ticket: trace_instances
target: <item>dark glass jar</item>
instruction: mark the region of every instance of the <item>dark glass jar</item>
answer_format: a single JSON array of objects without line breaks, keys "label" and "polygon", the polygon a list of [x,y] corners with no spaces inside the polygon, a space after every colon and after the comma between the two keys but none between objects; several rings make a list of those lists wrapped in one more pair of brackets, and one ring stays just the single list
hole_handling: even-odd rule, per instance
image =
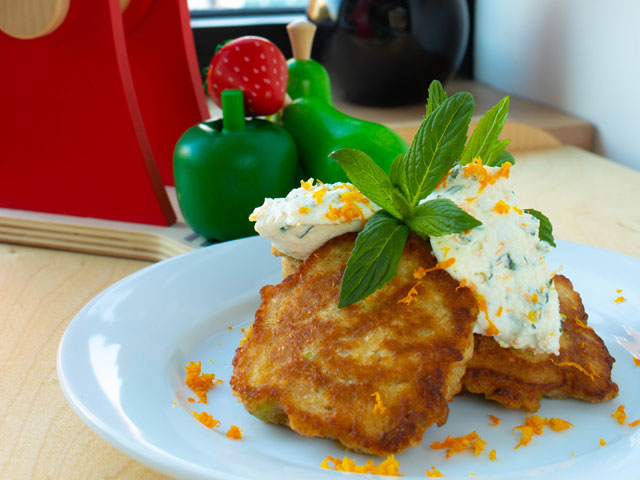
[{"label": "dark glass jar", "polygon": [[467,0],[311,0],[307,12],[309,19],[318,26],[313,54],[325,67],[329,73],[336,95],[340,98],[352,103],[375,106],[394,106],[426,102],[428,84],[435,78],[445,83],[459,67],[468,43],[470,23]]}]

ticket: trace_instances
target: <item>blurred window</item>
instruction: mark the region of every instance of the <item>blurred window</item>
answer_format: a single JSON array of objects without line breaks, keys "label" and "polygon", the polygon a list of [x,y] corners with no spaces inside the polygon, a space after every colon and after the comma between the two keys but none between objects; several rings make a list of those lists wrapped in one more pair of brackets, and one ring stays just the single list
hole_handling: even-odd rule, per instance
[{"label": "blurred window", "polygon": [[218,12],[229,11],[235,11],[240,14],[242,10],[254,12],[263,10],[266,14],[270,10],[298,10],[303,11],[307,6],[309,0],[188,0],[188,6],[192,13],[209,13],[214,14]]}]

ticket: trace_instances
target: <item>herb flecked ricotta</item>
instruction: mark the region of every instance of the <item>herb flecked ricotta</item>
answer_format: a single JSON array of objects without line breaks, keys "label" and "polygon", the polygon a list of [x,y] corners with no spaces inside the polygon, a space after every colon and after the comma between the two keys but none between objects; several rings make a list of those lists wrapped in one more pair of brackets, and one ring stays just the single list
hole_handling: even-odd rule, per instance
[{"label": "herb flecked ricotta", "polygon": [[486,167],[475,161],[464,166],[456,166],[427,199],[442,198],[450,199],[469,214],[480,220],[483,224],[465,233],[430,237],[433,252],[439,262],[454,258],[455,262],[444,269],[463,284],[473,289],[477,296],[481,310],[474,332],[491,336],[503,347],[529,348],[538,353],[558,353],[561,325],[558,296],[544,257],[550,250],[550,245],[538,238],[539,220],[518,208],[513,194],[500,179],[508,177],[509,163],[502,167]]},{"label": "herb flecked ricotta", "polygon": [[330,239],[349,232],[359,232],[363,227],[365,222],[380,208],[359,192],[352,184],[344,183],[324,184],[318,181],[314,186],[314,180],[301,181],[301,187],[293,190],[284,198],[266,199],[263,205],[254,210],[249,219],[255,222],[255,230],[262,236],[271,241],[273,248],[285,254],[303,261],[314,251]]}]

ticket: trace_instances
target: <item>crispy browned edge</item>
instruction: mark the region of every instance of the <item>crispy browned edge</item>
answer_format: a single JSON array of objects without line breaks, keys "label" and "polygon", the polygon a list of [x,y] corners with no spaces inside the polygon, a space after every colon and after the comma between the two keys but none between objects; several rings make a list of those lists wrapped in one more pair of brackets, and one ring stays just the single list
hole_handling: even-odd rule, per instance
[{"label": "crispy browned edge", "polygon": [[555,275],[554,281],[559,297],[561,313],[564,317],[559,355],[535,354],[529,351],[500,347],[493,338],[475,334],[474,355],[467,365],[462,387],[469,392],[483,394],[488,399],[494,400],[506,407],[534,412],[538,410],[542,397],[559,398],[571,397],[591,402],[601,402],[616,398],[619,386],[611,380],[611,371],[615,360],[609,353],[603,341],[587,323],[588,316],[585,311],[579,294],[575,292],[569,279],[561,275]]},{"label": "crispy browned edge", "polygon": [[[417,266],[428,268],[435,266],[436,261],[425,241],[411,234],[405,248],[415,265],[402,268],[394,280],[364,301],[338,311],[336,307],[345,264],[356,234],[347,234],[330,241],[319,249],[279,285],[261,288],[262,303],[233,360],[234,373],[230,382],[233,392],[252,414],[266,404],[273,406],[260,417],[267,421],[284,424],[303,435],[333,438],[352,450],[384,456],[419,444],[426,429],[434,423],[444,424],[448,415],[448,402],[461,388],[460,381],[466,364],[472,353],[472,331],[478,311],[475,296],[468,288],[458,288],[458,282],[441,269],[425,276],[425,298],[440,297],[442,304],[426,305],[426,299],[408,306],[397,303],[417,281],[411,275]],[[395,334],[384,339],[385,347],[393,352],[391,366],[381,364],[373,369],[332,353],[334,347],[345,346],[346,331],[341,322],[341,315],[348,315],[350,324],[357,320],[359,338],[379,327],[396,329]],[[320,341],[331,348],[324,348],[322,368],[312,362],[302,360],[301,353],[309,341]],[[315,397],[307,397],[309,391],[328,392],[332,409],[321,415],[311,412]],[[371,393],[380,391],[384,399],[394,397],[386,406],[386,415],[373,414]],[[305,322],[302,317],[327,313],[335,317],[333,323],[323,323],[321,332],[314,326],[316,322]],[[405,395],[397,398],[387,392],[400,381],[410,384]],[[429,342],[419,343],[416,330],[430,328],[436,333],[428,335]],[[358,381],[352,384],[341,383],[341,377],[357,375]],[[326,257],[340,254],[341,258],[338,268]],[[452,319],[444,324],[436,324],[436,315]],[[443,308],[444,312],[429,312],[430,308]],[[256,367],[268,370],[255,372]]]}]

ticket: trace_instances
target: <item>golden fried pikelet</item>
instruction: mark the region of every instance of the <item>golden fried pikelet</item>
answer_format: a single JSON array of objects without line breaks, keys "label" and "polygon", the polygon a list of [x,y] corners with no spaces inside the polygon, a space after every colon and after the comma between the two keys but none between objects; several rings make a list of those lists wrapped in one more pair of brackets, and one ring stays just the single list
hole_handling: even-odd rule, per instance
[{"label": "golden fried pikelet", "polygon": [[539,409],[541,397],[562,398],[572,397],[591,402],[602,402],[617,397],[618,387],[611,379],[611,371],[614,361],[602,340],[587,323],[587,317],[580,297],[568,279],[561,275],[555,275],[554,282],[559,296],[560,310],[564,317],[559,355],[541,354],[536,355],[529,351],[501,347],[490,337],[475,335],[475,347],[473,356],[467,365],[466,373],[463,379],[463,387],[470,392],[484,394],[486,398],[494,400],[506,407],[534,412]]},{"label": "golden fried pikelet", "polygon": [[[333,438],[352,450],[384,456],[418,444],[427,428],[434,423],[444,424],[448,415],[448,401],[459,391],[465,363],[472,354],[473,328],[478,311],[473,293],[468,288],[458,288],[458,282],[443,270],[433,270],[419,280],[413,275],[418,267],[431,268],[436,264],[428,243],[413,234],[409,236],[395,279],[364,300],[341,309],[337,307],[342,275],[355,240],[355,234],[345,234],[326,243],[280,284],[261,288],[262,303],[233,360],[234,372],[230,382],[234,394],[252,414],[268,422],[284,424],[302,435]],[[413,288],[416,293],[413,301],[400,302]]]}]

